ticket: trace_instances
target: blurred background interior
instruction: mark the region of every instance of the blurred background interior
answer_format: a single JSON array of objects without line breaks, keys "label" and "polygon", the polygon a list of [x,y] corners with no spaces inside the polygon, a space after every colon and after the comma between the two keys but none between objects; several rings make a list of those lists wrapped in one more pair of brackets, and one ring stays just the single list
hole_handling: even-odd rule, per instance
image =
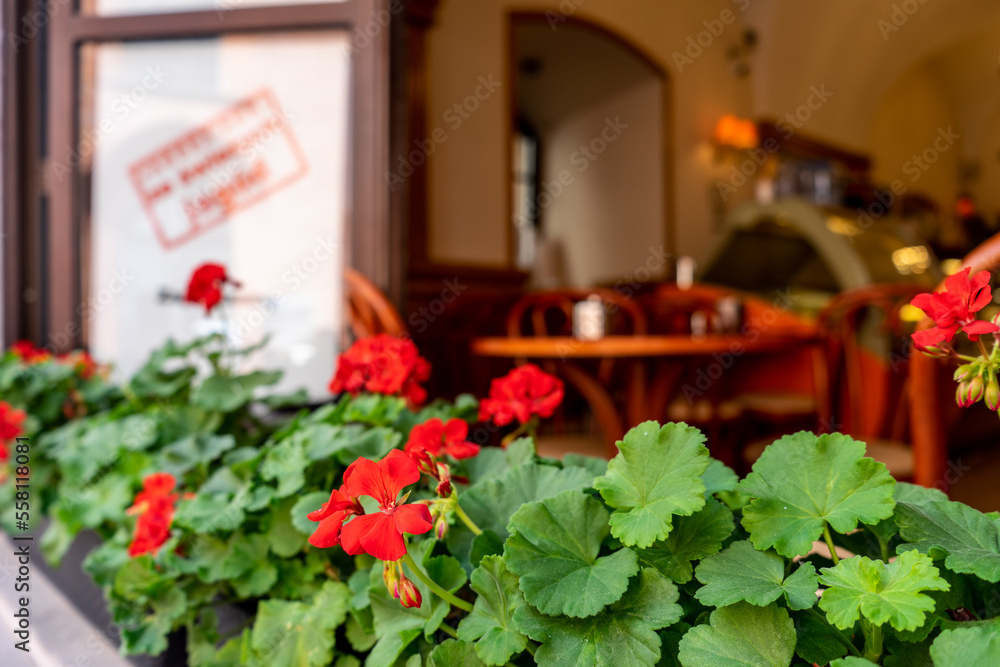
[{"label": "blurred background interior", "polygon": [[[965,255],[1000,230],[1000,6],[986,0],[846,0],[821,4],[776,0],[290,0],[8,0],[2,10],[3,343],[26,337],[57,350],[83,345],[125,377],[166,337],[186,338],[224,325],[179,305],[175,297],[193,268],[204,261],[222,261],[244,288],[227,306],[228,334],[240,342],[272,341],[251,363],[286,368],[286,383],[322,402],[338,351],[352,338],[382,331],[411,336],[434,367],[430,395],[485,394],[490,377],[530,360],[563,377],[571,390],[545,435],[543,453],[609,453],[624,430],[641,419],[683,420],[706,430],[713,453],[745,472],[765,443],[793,430],[840,431],[862,438],[898,477],[946,488],[958,499],[985,510],[999,509],[996,415],[981,407],[958,413],[947,378],[914,392],[908,335],[922,315],[906,304],[959,268]],[[938,417],[929,431],[918,419],[929,411]]]}]

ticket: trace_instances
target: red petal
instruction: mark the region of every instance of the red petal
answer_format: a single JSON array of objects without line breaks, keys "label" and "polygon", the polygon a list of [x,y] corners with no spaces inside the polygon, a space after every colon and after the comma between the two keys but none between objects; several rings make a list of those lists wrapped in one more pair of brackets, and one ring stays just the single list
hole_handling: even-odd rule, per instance
[{"label": "red petal", "polygon": [[989,334],[1000,330],[1000,326],[990,322],[982,320],[975,320],[962,327],[962,331],[968,334],[973,335]]},{"label": "red petal", "polygon": [[460,460],[474,457],[479,454],[480,449],[479,445],[468,442],[461,442],[452,444],[447,447],[447,453],[456,460]]},{"label": "red petal", "polygon": [[468,423],[461,419],[453,418],[448,421],[444,426],[444,440],[449,443],[459,441],[464,441],[468,434]]},{"label": "red petal", "polygon": [[422,534],[428,532],[433,527],[431,515],[426,505],[413,503],[399,506],[392,515],[397,532],[402,533],[415,534]]},{"label": "red petal", "polygon": [[378,520],[378,517],[383,513],[375,513],[377,514],[363,515],[357,517],[343,525],[341,530],[340,541],[341,545],[348,554],[353,555],[359,555],[366,552],[361,542],[362,536],[367,533]]},{"label": "red petal", "polygon": [[308,542],[315,547],[324,548],[335,546],[337,542],[346,513],[342,512],[337,512],[322,520],[313,534],[309,537]]},{"label": "red petal", "polygon": [[386,561],[394,561],[403,558],[406,554],[406,548],[401,533],[397,530],[395,521],[392,516],[380,512],[369,516],[374,517],[369,529],[361,535],[360,542],[366,552],[376,558]]},{"label": "red petal", "polygon": [[354,505],[350,498],[340,491],[335,489],[331,493],[331,497],[320,509],[308,514],[307,518],[312,521],[321,521],[335,512],[340,511],[347,510],[354,507]]}]

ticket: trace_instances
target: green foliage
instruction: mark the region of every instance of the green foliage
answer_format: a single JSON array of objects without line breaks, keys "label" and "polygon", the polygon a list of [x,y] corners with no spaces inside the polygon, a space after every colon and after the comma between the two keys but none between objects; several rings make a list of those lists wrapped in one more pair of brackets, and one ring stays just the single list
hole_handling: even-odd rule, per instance
[{"label": "green foliage", "polygon": [[[1000,519],[947,500],[940,492],[894,482],[882,465],[864,457],[864,445],[845,436],[789,435],[767,449],[744,481],[722,463],[710,459],[701,433],[682,424],[646,422],[628,432],[612,462],[570,454],[561,461],[538,458],[527,437],[452,465],[456,498],[447,500],[448,536],[408,536],[408,550],[420,571],[401,566],[420,594],[420,606],[404,608],[383,583],[383,564],[368,555],[348,556],[341,548],[317,549],[306,542],[318,525],[307,518],[341,486],[344,469],[361,455],[375,461],[404,444],[412,427],[431,418],[475,420],[476,400],[438,401],[415,413],[399,398],[363,394],[290,416],[266,412],[294,399],[263,395],[281,377],[275,373],[232,374],[223,365],[222,340],[212,337],[181,345],[169,342],[122,388],[78,378],[53,362],[28,371],[8,357],[0,361],[0,390],[26,401],[37,446],[33,471],[50,525],[41,543],[48,558],[59,559],[82,530],[94,531],[104,542],[87,557],[84,568],[104,591],[126,654],[159,654],[173,632],[185,628],[191,667],[448,667],[777,666],[802,665],[907,667],[999,664]],[[126,513],[148,474],[168,471],[176,476],[178,497],[167,542],[152,554],[129,556],[136,518]],[[827,529],[833,541],[857,554],[834,565],[818,555],[799,559]],[[220,628],[218,608],[237,604],[251,617],[235,632]],[[434,503],[436,481],[425,478],[408,488],[410,502]],[[61,411],[70,387],[85,396],[86,409],[70,419]],[[958,608],[974,609],[980,621],[951,620]],[[475,530],[458,520],[457,506],[478,526]],[[0,485],[0,500],[13,499],[11,485]]]},{"label": "green foliage", "polygon": [[875,625],[891,624],[896,630],[914,630],[924,622],[925,613],[934,610],[934,600],[923,591],[949,589],[949,584],[940,577],[930,558],[915,551],[904,551],[894,562],[885,563],[860,556],[841,560],[835,567],[821,570],[820,582],[830,587],[822,595],[819,605],[826,612],[831,623],[841,629],[852,628],[861,615]]},{"label": "green foliage", "polygon": [[752,471],[739,485],[739,490],[754,498],[743,511],[742,525],[749,531],[751,540],[758,549],[774,548],[781,555],[790,557],[807,554],[827,524],[841,534],[855,529],[859,523],[874,524],[891,516],[895,505],[892,497],[894,482],[884,465],[864,456],[865,444],[840,434],[817,436],[804,432],[779,439],[767,448],[754,465]]},{"label": "green foliage", "polygon": [[609,464],[607,474],[595,481],[594,485],[609,506],[616,509],[610,521],[612,534],[628,546],[649,547],[657,540],[664,540],[671,530],[673,515],[690,515],[704,506],[705,486],[701,478],[709,463],[708,451],[704,444],[704,436],[694,428],[679,424],[667,424],[661,428],[656,422],[645,422],[627,432],[623,442],[618,442],[619,452]]},{"label": "green foliage", "polygon": [[630,549],[623,548],[610,555],[598,557],[602,543],[609,533],[609,513],[599,501],[579,491],[567,491],[551,498],[526,504],[512,516],[510,526],[513,532],[505,544],[504,555],[509,570],[520,577],[519,584],[526,600],[545,614],[578,617],[592,616],[625,594],[629,578],[639,570],[636,553]]}]

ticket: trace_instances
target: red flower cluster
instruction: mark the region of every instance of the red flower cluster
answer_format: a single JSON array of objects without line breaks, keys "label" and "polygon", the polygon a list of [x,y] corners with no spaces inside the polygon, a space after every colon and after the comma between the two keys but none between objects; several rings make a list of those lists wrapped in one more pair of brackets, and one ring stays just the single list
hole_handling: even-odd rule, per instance
[{"label": "red flower cluster", "polygon": [[429,456],[440,459],[444,454],[458,461],[476,456],[480,450],[479,445],[466,441],[469,425],[464,420],[453,418],[446,423],[438,418],[432,418],[426,422],[413,426],[404,450],[419,465],[430,461]]},{"label": "red flower cluster", "polygon": [[229,283],[238,287],[239,283],[230,279],[224,266],[217,264],[207,263],[198,267],[192,274],[184,299],[188,302],[204,305],[207,314],[222,300],[222,291],[224,284]]},{"label": "red flower cluster", "polygon": [[[319,510],[309,515],[310,520],[322,522],[309,541],[316,546],[331,546],[338,541],[348,554],[355,555],[366,553],[383,561],[396,561],[407,555],[402,533],[422,534],[432,530],[430,511],[424,504],[405,504],[405,495],[401,500],[397,497],[404,487],[419,481],[420,474],[415,463],[402,451],[394,450],[377,463],[361,457],[349,466],[344,475],[344,483],[341,489],[333,492],[330,501]],[[358,496],[370,496],[378,502],[379,511],[366,515],[358,500]],[[350,515],[357,515],[353,520],[343,523]]]},{"label": "red flower cluster", "polygon": [[95,360],[86,351],[75,351],[57,356],[57,361],[64,364],[72,366],[79,377],[84,380],[91,379],[97,372],[99,367]]},{"label": "red flower cluster", "polygon": [[[16,409],[7,402],[0,401],[0,464],[6,464],[10,458],[10,454],[9,445],[20,435],[24,433],[23,425],[27,415],[24,410]],[[4,474],[1,470],[0,474]]]},{"label": "red flower cluster", "polygon": [[37,347],[31,342],[27,340],[21,340],[14,343],[10,349],[13,354],[27,364],[40,363],[49,360],[51,356],[50,352],[46,349]]},{"label": "red flower cluster", "polygon": [[514,369],[503,378],[497,378],[492,381],[489,397],[481,400],[479,418],[483,421],[491,419],[499,426],[504,426],[516,419],[522,424],[527,423],[532,416],[537,415],[544,418],[550,417],[562,401],[564,396],[564,386],[562,380],[544,372],[533,364],[527,364]]},{"label": "red flower cluster", "polygon": [[991,302],[992,298],[991,289],[989,285],[990,275],[988,271],[982,271],[969,278],[971,268],[967,268],[950,276],[945,280],[945,290],[931,294],[920,294],[911,301],[912,305],[920,309],[934,321],[936,326],[923,331],[915,332],[912,336],[915,346],[924,351],[938,347],[942,344],[951,342],[958,331],[964,331],[971,341],[977,341],[979,335],[1000,331],[1000,325],[977,319],[975,314]]},{"label": "red flower cluster", "polygon": [[332,393],[348,392],[353,395],[365,391],[387,395],[399,395],[406,398],[412,406],[420,405],[426,399],[426,390],[419,385],[430,377],[431,366],[419,353],[412,341],[385,334],[375,336],[358,340],[340,357],[335,375],[328,387]]},{"label": "red flower cluster", "polygon": [[133,557],[148,553],[155,553],[169,539],[175,506],[181,494],[173,492],[176,485],[175,477],[167,473],[155,473],[145,478],[143,490],[137,494],[133,504],[127,511],[128,514],[139,514],[133,540],[129,547],[128,554]]}]

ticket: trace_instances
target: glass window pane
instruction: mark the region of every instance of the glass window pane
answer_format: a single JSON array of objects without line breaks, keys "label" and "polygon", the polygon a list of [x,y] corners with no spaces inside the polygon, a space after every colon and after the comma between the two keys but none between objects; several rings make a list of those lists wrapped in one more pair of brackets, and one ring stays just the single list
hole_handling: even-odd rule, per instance
[{"label": "glass window pane", "polygon": [[270,6],[282,6],[300,4],[316,4],[338,2],[342,2],[346,0],[81,0],[81,9],[84,13],[103,15],[134,15],[156,13],[170,13],[192,11],[216,11],[221,13],[236,9]]},{"label": "glass window pane", "polygon": [[[90,348],[98,358],[115,361],[119,377],[129,376],[166,337],[182,340],[225,329],[236,346],[248,346],[270,334],[272,342],[250,362],[253,367],[285,369],[284,389],[307,387],[313,397],[325,397],[341,335],[344,231],[347,208],[348,119],[350,106],[348,32],[322,32],[227,36],[216,39],[90,44],[82,52],[81,141],[77,155],[66,156],[65,165],[78,171],[90,196],[89,247],[85,260],[88,301],[83,317]],[[201,308],[178,301],[194,268],[205,262],[221,262],[242,285],[232,300],[207,317]],[[316,72],[322,72],[322,85],[317,85]]]}]

